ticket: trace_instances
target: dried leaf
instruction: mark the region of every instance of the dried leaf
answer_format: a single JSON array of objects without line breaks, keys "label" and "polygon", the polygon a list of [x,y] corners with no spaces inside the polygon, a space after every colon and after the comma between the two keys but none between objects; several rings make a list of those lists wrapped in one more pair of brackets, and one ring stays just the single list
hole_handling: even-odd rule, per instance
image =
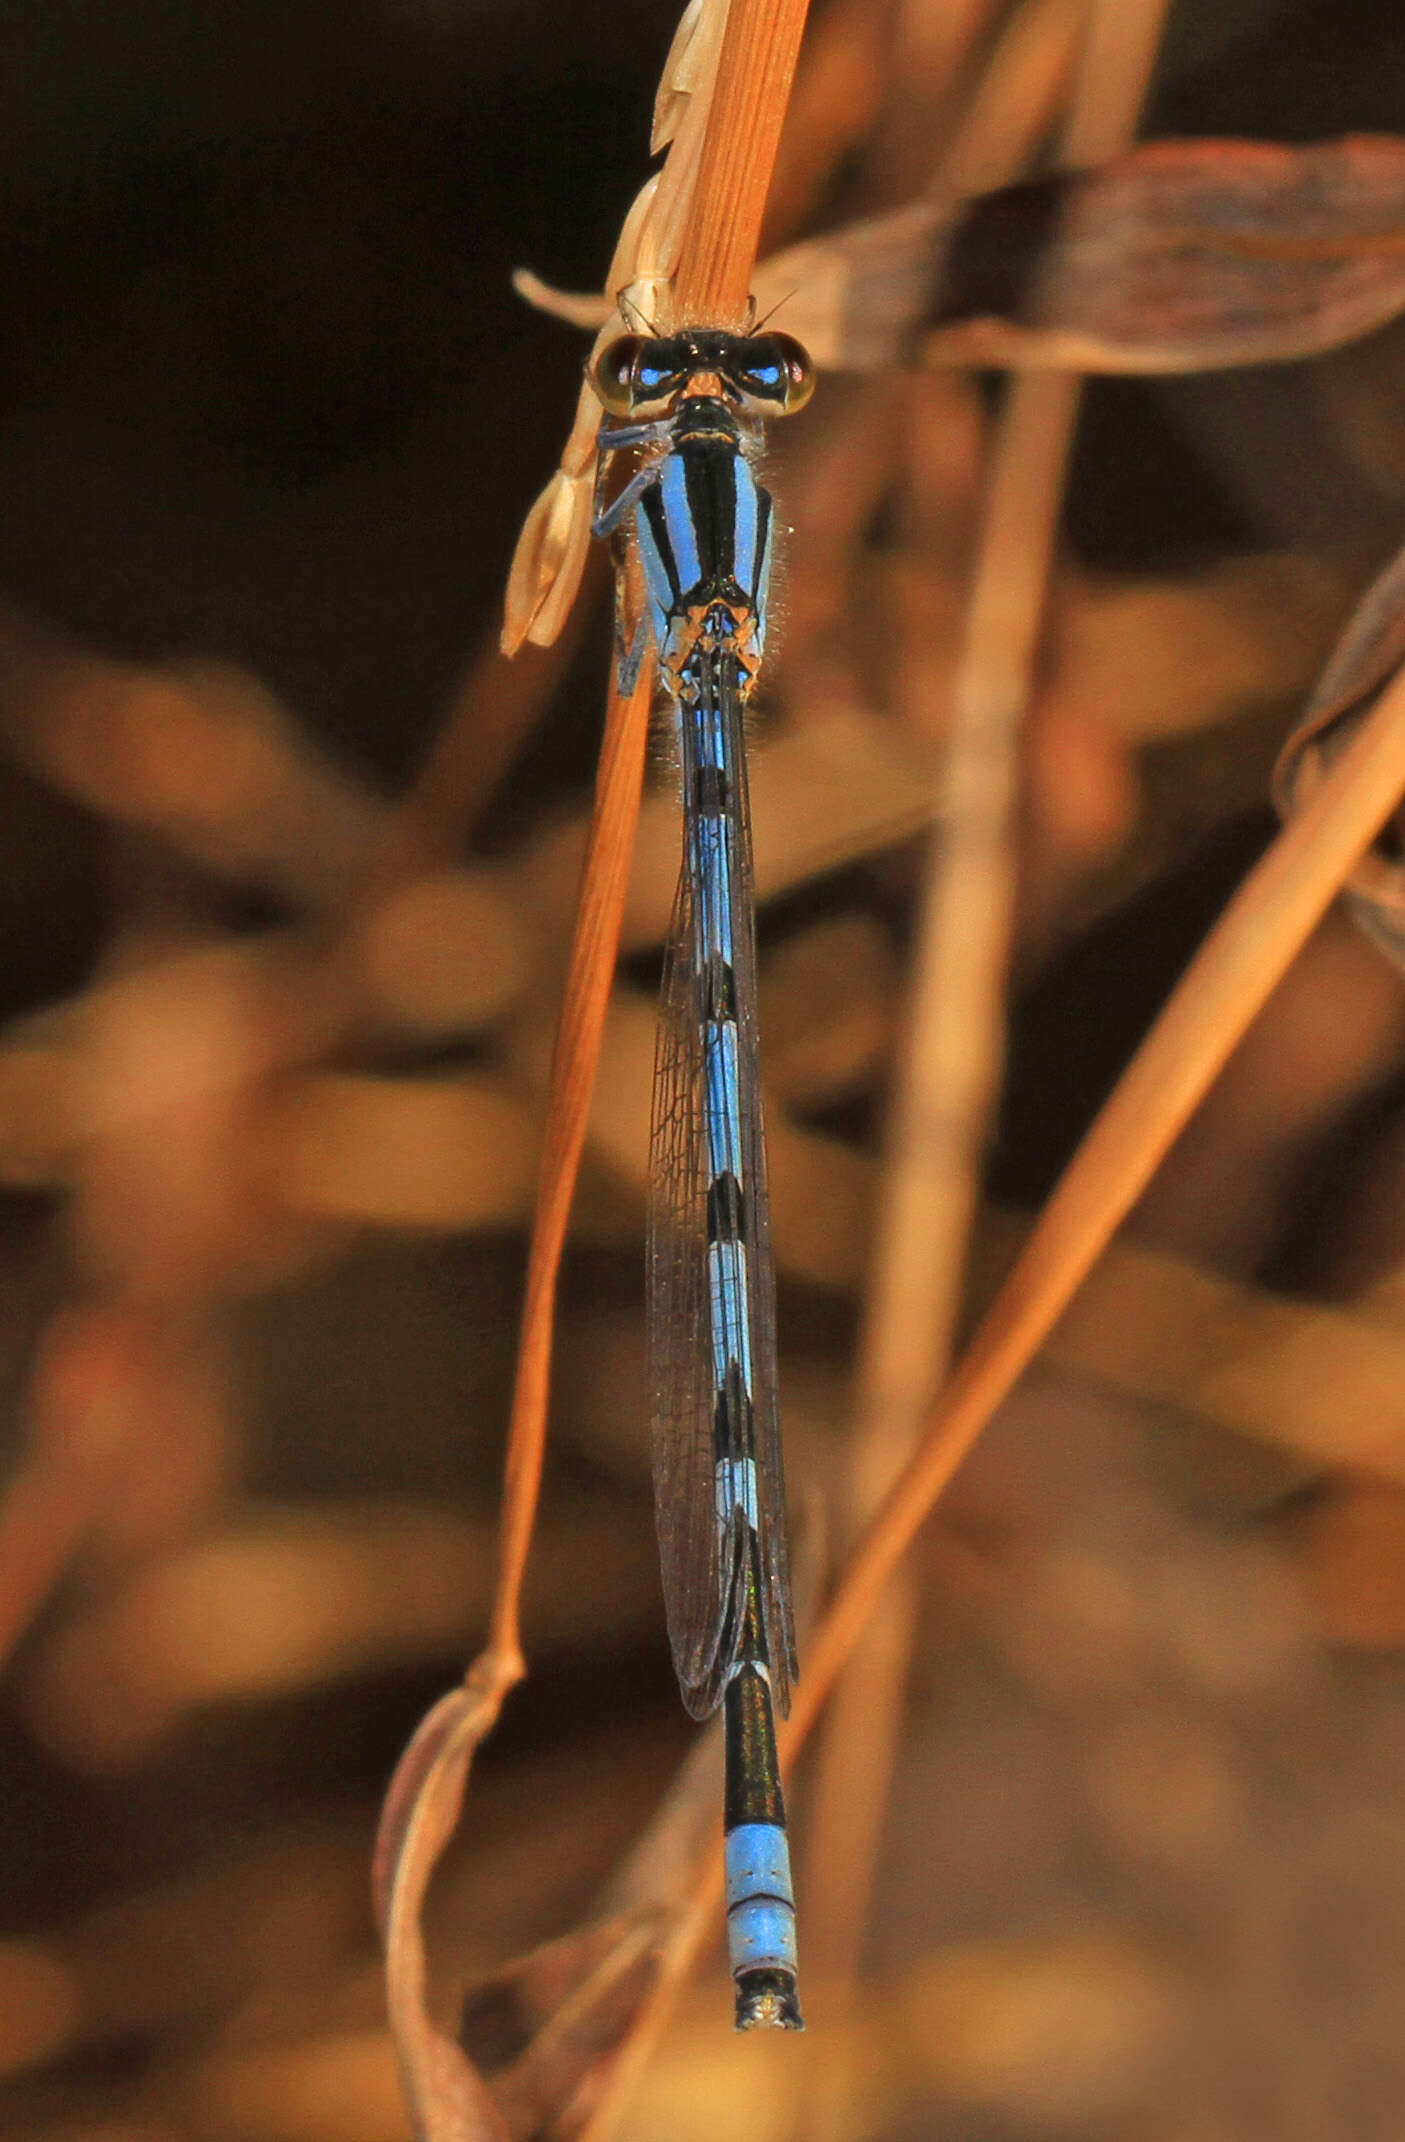
[{"label": "dried leaf", "polygon": [[769,305],[792,293],[785,320],[821,366],[861,369],[916,360],[1113,373],[1179,372],[1287,360],[1326,350],[1364,334],[1405,308],[1405,142],[1391,136],[1353,136],[1301,150],[1232,139],[1152,143],[1089,172],[1060,174],[987,193],[959,207],[926,201],[774,257],[758,276],[758,304]]},{"label": "dried leaf", "polygon": [[602,2072],[628,2038],[641,2007],[656,1983],[663,1925],[658,1913],[642,1912],[637,1916],[601,1920],[545,1945],[474,1989],[463,2013],[463,2040],[493,2079],[493,2095],[513,2138],[578,2134],[598,2095]]},{"label": "dried leaf", "polygon": [[[466,1688],[446,1699],[425,1721],[402,1762],[387,1803],[377,1855],[378,1899],[394,1898],[389,1937],[393,2018],[409,2080],[423,2092],[411,2100],[428,2142],[451,2142],[480,2132],[517,2138],[576,2135],[590,2115],[657,1982],[671,1935],[692,1905],[697,1860],[715,1825],[721,1766],[721,1736],[710,1732],[690,1757],[658,1813],[600,1900],[598,1912],[584,1924],[473,1984],[463,2005],[459,2045],[452,2047],[428,2017],[424,1999],[424,1957],[418,1927],[426,1877],[457,1821],[468,1763],[495,1710],[482,1716]],[[461,2102],[480,2110],[475,2090],[495,2125],[483,2129],[431,2123],[459,2116]]]},{"label": "dried leaf", "polygon": [[[599,418],[593,395],[584,416],[586,429],[582,442],[573,434],[566,453],[575,448],[591,457],[584,473],[563,462],[530,510],[509,570],[502,649],[511,656],[530,638],[536,644],[550,644],[560,631],[583,577],[590,539],[590,504],[594,482],[593,433]],[[576,432],[581,432],[583,418],[578,412]]]},{"label": "dried leaf", "polygon": [[649,152],[659,156],[676,136],[689,97],[707,88],[715,53],[708,48],[718,31],[716,7],[708,15],[703,0],[689,0],[676,30],[664,65],[656,96]]},{"label": "dried leaf", "polygon": [[[1285,818],[1299,812],[1405,662],[1405,554],[1403,550],[1374,582],[1355,611],[1321,677],[1305,713],[1283,747],[1273,778],[1274,799]],[[1351,876],[1348,889],[1354,914],[1374,943],[1397,965],[1405,966],[1405,810],[1398,806]]]},{"label": "dried leaf", "polygon": [[514,290],[530,306],[585,330],[597,332],[612,313],[612,302],[600,292],[560,292],[529,268],[520,268],[513,271],[511,279]]},{"label": "dried leaf", "polygon": [[508,1684],[482,1660],[466,1680],[426,1714],[400,1761],[387,1796],[377,1841],[373,1885],[385,1943],[388,2005],[406,2097],[419,2142],[508,2142],[509,2131],[487,2087],[454,2038],[442,2029],[429,2009],[422,1913],[429,1882],[459,1818],[473,1754],[496,1720]]}]

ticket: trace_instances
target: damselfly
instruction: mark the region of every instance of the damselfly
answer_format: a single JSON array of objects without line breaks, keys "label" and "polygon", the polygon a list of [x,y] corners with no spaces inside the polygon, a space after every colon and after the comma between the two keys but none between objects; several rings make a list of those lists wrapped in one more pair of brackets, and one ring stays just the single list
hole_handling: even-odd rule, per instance
[{"label": "damselfly", "polygon": [[690,330],[668,337],[621,336],[601,353],[591,377],[608,416],[598,439],[604,459],[633,450],[641,465],[595,520],[596,533],[632,537],[643,579],[642,616],[626,621],[620,670],[628,689],[650,635],[675,716],[682,778],[683,857],[665,964],[652,1137],[648,1261],[654,1484],[668,1625],[684,1704],[698,1718],[723,1705],[726,1743],[725,1834],[728,1939],[738,2027],[799,2028],[794,1905],[773,1716],[785,1714],[796,1667],[776,1382],[775,1309],[759,1084],[751,850],[743,724],[765,647],[773,503],[751,470],[762,418],[792,412],[809,399],[813,379],[806,354],[789,336]]}]

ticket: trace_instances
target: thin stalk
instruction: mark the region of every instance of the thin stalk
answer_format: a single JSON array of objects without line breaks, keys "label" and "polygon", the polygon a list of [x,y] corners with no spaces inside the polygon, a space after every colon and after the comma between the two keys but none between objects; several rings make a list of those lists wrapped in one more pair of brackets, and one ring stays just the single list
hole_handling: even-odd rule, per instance
[{"label": "thin stalk", "polygon": [[789,1751],[807,1731],[895,1565],[992,1413],[1009,1393],[1273,989],[1405,791],[1405,678],[1399,674],[1303,812],[1282,831],[1218,921],[1078,1150],[924,1429],[922,1441],[883,1500],[813,1641],[784,1738]]},{"label": "thin stalk", "polygon": [[679,324],[743,328],[748,318],[751,284],[764,213],[808,8],[808,0],[731,0],[720,54],[708,129],[702,146],[696,189],[673,280],[672,318]]},{"label": "thin stalk", "polygon": [[422,1909],[435,1868],[460,1819],[470,1766],[506,1695],[525,1672],[520,1633],[520,1599],[537,1511],[546,1431],[556,1284],[583,1143],[614,967],[641,790],[654,669],[647,661],[630,696],[611,690],[579,907],[553,1064],[505,1465],[494,1598],[488,1641],[458,1686],[427,1714],[402,1757],[382,1811],[373,1880],[385,1939],[387,2004],[407,2101],[422,2142],[495,2142],[508,2131],[486,2085],[441,2023],[431,1998]]},{"label": "thin stalk", "polygon": [[523,1671],[520,1649],[520,1596],[536,1513],[546,1430],[556,1286],[588,1119],[601,1040],[610,997],[643,779],[655,664],[648,658],[628,698],[611,687],[589,839],[552,1070],[506,1453],[497,1586],[488,1647],[516,1677]]},{"label": "thin stalk", "polygon": [[[866,1519],[917,1442],[926,1409],[946,1372],[961,1296],[966,1248],[979,1197],[983,1149],[1003,1066],[1004,1000],[1016,882],[1015,822],[1022,732],[1033,688],[1080,382],[1071,375],[1030,373],[1012,380],[997,440],[965,639],[958,665],[935,835],[920,900],[907,1035],[891,1106],[871,1282],[860,1348],[850,1499],[857,1520]],[[898,1739],[917,1609],[916,1578],[903,1571],[873,1619],[836,1696],[822,1751],[811,1824],[807,1951],[815,1976],[841,1998],[856,1974]],[[1063,144],[1067,163],[1113,153],[1130,139],[1152,62],[1166,0],[1099,0],[1090,21]]]}]

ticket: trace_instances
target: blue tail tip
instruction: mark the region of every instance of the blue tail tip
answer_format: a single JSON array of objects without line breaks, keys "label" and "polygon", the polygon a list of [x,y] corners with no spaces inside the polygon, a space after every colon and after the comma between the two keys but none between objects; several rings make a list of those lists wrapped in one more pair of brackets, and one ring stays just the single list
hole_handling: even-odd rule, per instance
[{"label": "blue tail tip", "polygon": [[799,2002],[797,1982],[793,1973],[778,1968],[756,1968],[736,1974],[736,2027],[739,2031],[763,2028],[799,2031],[805,2028]]}]

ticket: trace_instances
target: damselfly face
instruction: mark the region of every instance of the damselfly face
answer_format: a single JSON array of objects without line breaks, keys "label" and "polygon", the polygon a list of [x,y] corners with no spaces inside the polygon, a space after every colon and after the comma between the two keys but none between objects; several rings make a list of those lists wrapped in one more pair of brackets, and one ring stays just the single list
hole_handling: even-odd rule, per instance
[{"label": "damselfly face", "polygon": [[799,410],[812,397],[814,377],[809,358],[797,340],[780,332],[743,336],[708,330],[692,330],[668,337],[620,336],[603,350],[591,369],[591,383],[609,415],[645,417],[667,411],[696,380],[708,382],[703,391],[717,393],[747,414],[772,418]]}]

